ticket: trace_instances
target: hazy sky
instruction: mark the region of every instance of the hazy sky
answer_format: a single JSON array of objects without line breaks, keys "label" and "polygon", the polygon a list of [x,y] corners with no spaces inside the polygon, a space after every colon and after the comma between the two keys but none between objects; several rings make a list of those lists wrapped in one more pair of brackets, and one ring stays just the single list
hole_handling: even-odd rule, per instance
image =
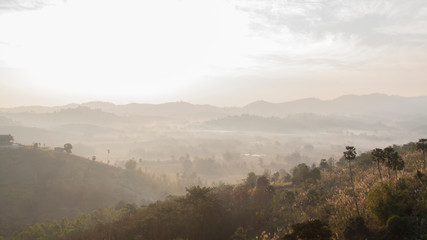
[{"label": "hazy sky", "polygon": [[145,102],[156,103],[181,100],[196,103],[208,103],[221,106],[242,105],[261,99],[273,102],[279,102],[308,97],[330,99],[345,94],[367,94],[375,92],[408,96],[427,95],[427,0],[196,0],[48,0],[0,0],[0,107],[23,105],[56,105],[97,100],[110,101],[116,103]]}]

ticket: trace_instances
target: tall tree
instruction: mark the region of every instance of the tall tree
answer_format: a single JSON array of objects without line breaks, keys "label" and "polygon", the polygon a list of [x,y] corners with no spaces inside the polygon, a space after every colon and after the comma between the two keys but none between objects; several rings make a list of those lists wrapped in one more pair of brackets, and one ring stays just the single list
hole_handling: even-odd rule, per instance
[{"label": "tall tree", "polygon": [[343,151],[344,157],[349,163],[349,167],[350,177],[352,187],[353,197],[355,204],[357,213],[360,218],[360,214],[357,199],[355,192],[354,182],[353,179],[353,175],[352,171],[351,162],[355,159],[357,155],[356,150],[354,146],[346,146],[346,150],[344,153]]},{"label": "tall tree", "polygon": [[390,158],[388,162],[389,166],[388,167],[395,172],[395,179],[397,183],[397,172],[398,170],[402,170],[404,167],[404,162],[402,158],[399,154],[398,152],[394,151],[393,154],[389,155],[388,157]]},{"label": "tall tree", "polygon": [[383,152],[384,152],[385,161],[385,165],[387,166],[388,179],[390,179],[391,178],[390,173],[392,163],[391,162],[395,153],[394,148],[391,146],[384,148]]},{"label": "tall tree", "polygon": [[373,161],[377,162],[377,167],[380,179],[382,181],[381,169],[380,164],[383,164],[385,161],[385,157],[383,149],[378,148],[374,148],[371,153]]},{"label": "tall tree", "polygon": [[423,169],[425,172],[426,166],[426,155],[425,157],[427,150],[427,139],[419,139],[419,140],[416,144],[417,151],[418,150],[422,151],[423,157]]},{"label": "tall tree", "polygon": [[390,146],[384,149],[384,150],[386,162],[386,166],[388,167],[389,173],[391,169],[392,170],[395,172],[395,178],[397,182],[397,172],[398,170],[402,170],[404,167],[404,162],[402,158],[399,154],[399,153],[395,151],[393,147]]}]

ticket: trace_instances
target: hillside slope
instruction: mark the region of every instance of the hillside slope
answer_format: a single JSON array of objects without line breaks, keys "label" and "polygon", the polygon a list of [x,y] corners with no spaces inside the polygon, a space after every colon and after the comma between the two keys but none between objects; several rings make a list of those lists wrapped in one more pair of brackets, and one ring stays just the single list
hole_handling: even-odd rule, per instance
[{"label": "hillside slope", "polygon": [[22,229],[27,224],[32,224],[49,219],[73,218],[82,212],[87,212],[115,204],[120,201],[140,203],[159,199],[170,190],[153,177],[137,171],[130,171],[82,158],[74,155],[27,147],[22,147],[18,149],[0,148],[0,235],[10,235],[13,231]]}]

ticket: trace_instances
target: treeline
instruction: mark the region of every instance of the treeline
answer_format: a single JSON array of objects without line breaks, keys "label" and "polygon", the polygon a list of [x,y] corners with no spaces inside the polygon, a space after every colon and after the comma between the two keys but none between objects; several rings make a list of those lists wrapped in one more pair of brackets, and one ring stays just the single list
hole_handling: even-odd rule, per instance
[{"label": "treeline", "polygon": [[158,201],[147,206],[137,206],[129,207],[126,215],[115,221],[109,222],[100,222],[84,231],[64,236],[63,239],[192,239],[229,239],[233,240],[256,239],[285,239],[289,240],[310,239],[427,239],[427,181],[425,161],[426,142],[422,138],[419,142],[372,151],[358,155],[355,148],[349,145],[341,158],[338,162],[322,159],[317,167],[300,164],[288,172],[282,171],[272,174],[267,172],[261,176],[250,172],[244,182],[238,185],[221,185],[213,187],[195,186],[188,188],[185,196],[170,196],[164,201]]},{"label": "treeline", "polygon": [[117,220],[135,210],[134,206],[130,204],[125,204],[124,202],[120,202],[114,207],[110,207],[96,210],[90,213],[83,213],[81,214],[73,220],[68,220],[67,218],[63,218],[59,221],[53,220],[49,220],[43,223],[40,223],[29,226],[24,230],[9,238],[4,238],[0,237],[0,239],[36,239],[51,240],[68,238],[74,236],[79,236],[95,227],[99,224],[104,223],[110,223]]}]

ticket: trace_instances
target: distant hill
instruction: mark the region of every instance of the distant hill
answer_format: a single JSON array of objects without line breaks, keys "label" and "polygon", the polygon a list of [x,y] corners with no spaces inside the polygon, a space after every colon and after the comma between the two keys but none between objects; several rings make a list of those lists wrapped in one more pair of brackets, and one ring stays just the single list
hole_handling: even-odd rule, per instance
[{"label": "distant hill", "polygon": [[331,100],[322,100],[311,98],[303,99],[289,102],[277,103],[270,103],[263,101],[258,101],[247,105],[243,107],[243,112],[245,113],[269,116],[285,116],[293,114],[304,113],[331,114],[356,115],[371,115],[389,117],[387,116],[420,115],[427,116],[426,112],[422,111],[423,107],[427,105],[427,96],[415,97],[410,97],[392,96],[381,94],[372,94],[370,95],[347,95]]},{"label": "distant hill", "polygon": [[182,102],[173,102],[157,104],[132,103],[124,105],[117,105],[106,102],[91,102],[79,104],[71,104],[62,106],[50,107],[34,106],[10,108],[0,108],[0,112],[7,113],[52,113],[67,109],[82,107],[99,110],[120,115],[164,116],[198,117],[210,118],[221,117],[228,115],[245,114],[249,114],[265,116],[276,116],[281,117],[301,113],[333,114],[356,115],[371,115],[388,117],[389,116],[408,115],[412,116],[417,115],[422,115],[427,116],[422,110],[427,103],[427,96],[411,97],[392,96],[377,93],[368,95],[347,95],[331,100],[321,100],[314,98],[301,99],[293,101],[278,103],[272,103],[264,101],[257,101],[249,104],[243,107],[218,107],[210,105],[201,105]]},{"label": "distant hill", "polygon": [[37,126],[48,127],[71,123],[86,124],[109,125],[119,123],[122,121],[121,117],[114,114],[97,109],[93,109],[86,107],[78,106],[74,108],[61,109],[54,112],[42,113],[38,113],[29,111],[8,113],[8,112],[3,113],[3,118],[13,119],[17,123],[29,126]]},{"label": "distant hill", "polygon": [[22,106],[10,108],[0,108],[0,112],[15,113],[21,113],[25,112],[32,113],[50,113],[64,109],[71,108],[75,108],[79,106],[78,104],[72,103],[73,104],[68,104],[66,105],[49,107],[47,106]]},{"label": "distant hill", "polygon": [[89,103],[75,104],[71,104],[62,106],[52,107],[30,106],[26,107],[6,108],[0,108],[0,112],[8,114],[19,114],[28,113],[35,114],[60,113],[64,111],[71,111],[74,109],[89,109],[115,114],[122,116],[136,115],[143,116],[150,116],[185,117],[201,118],[222,116],[234,108],[222,108],[209,105],[200,105],[183,102],[172,102],[159,104],[132,103],[124,105],[117,105],[106,102],[87,102]]},{"label": "distant hill", "polygon": [[0,148],[0,235],[9,235],[14,230],[20,230],[27,224],[32,224],[50,219],[60,219],[64,217],[72,218],[83,212],[87,212],[116,204],[120,201],[139,203],[160,199],[165,196],[166,192],[170,192],[168,187],[162,185],[150,175],[122,169],[76,156],[63,153],[27,147],[22,147],[18,149]]}]

